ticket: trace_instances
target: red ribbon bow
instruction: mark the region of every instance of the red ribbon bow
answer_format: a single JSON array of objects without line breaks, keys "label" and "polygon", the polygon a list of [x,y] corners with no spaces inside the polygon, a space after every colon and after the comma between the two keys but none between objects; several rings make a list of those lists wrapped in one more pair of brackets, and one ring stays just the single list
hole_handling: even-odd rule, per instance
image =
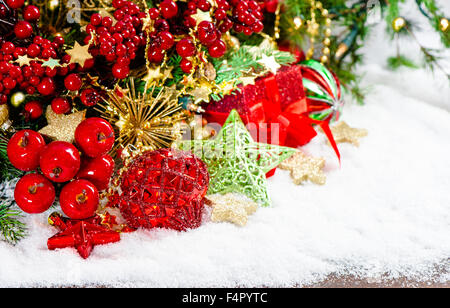
[{"label": "red ribbon bow", "polygon": [[[293,147],[301,146],[306,144],[318,134],[313,127],[314,124],[319,125],[322,129],[330,142],[340,162],[340,153],[329,126],[328,121],[323,121],[311,119],[308,114],[310,112],[306,97],[291,103],[282,110],[281,103],[281,99],[275,75],[264,79],[267,99],[262,99],[252,105],[248,114],[243,116],[245,123],[255,123],[258,127],[259,136],[255,138],[261,142],[265,141],[274,144],[278,144]],[[276,127],[280,127],[278,134],[272,130]],[[260,140],[266,135],[269,140]],[[269,128],[263,126],[266,122]]]}]

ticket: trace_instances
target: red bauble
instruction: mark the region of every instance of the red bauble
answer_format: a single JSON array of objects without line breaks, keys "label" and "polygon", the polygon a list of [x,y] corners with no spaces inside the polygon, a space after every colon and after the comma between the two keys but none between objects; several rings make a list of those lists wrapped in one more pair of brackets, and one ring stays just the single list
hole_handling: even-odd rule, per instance
[{"label": "red bauble", "polygon": [[8,143],[7,150],[7,154],[10,161],[13,166],[20,170],[25,171],[29,171],[37,169],[39,166],[40,152],[45,148],[45,142],[42,136],[38,133],[32,130],[23,130],[18,132],[12,137]]},{"label": "red bauble", "polygon": [[55,199],[55,189],[51,182],[49,181],[43,176],[39,174],[28,174],[21,178],[16,185],[14,196],[17,204],[25,213],[34,214],[42,213],[49,209]]},{"label": "red bauble", "polygon": [[45,147],[45,148],[41,153],[40,162],[40,166],[43,173],[47,178],[55,182],[60,183],[69,181],[75,177],[80,168],[81,160],[78,150],[70,143],[59,141],[54,141]]},{"label": "red bauble", "polygon": [[37,101],[30,101],[25,104],[24,109],[26,113],[26,117],[27,117],[32,120],[35,120],[39,118],[43,113],[43,108],[41,103]]},{"label": "red bauble", "polygon": [[99,118],[89,118],[80,123],[75,132],[75,137],[76,143],[82,152],[86,155],[90,157],[97,157],[105,154],[109,152],[112,148],[114,144],[115,139],[114,135],[114,131],[112,127],[106,120]]},{"label": "red bauble", "polygon": [[178,11],[178,7],[176,3],[174,1],[170,0],[164,0],[160,5],[160,12],[165,19],[169,19],[174,17],[177,15]]},{"label": "red bauble", "polygon": [[97,189],[94,184],[86,180],[76,180],[69,183],[62,189],[60,196],[60,203],[62,211],[71,219],[85,219],[93,216],[94,215],[99,203],[99,194]]},{"label": "red bauble", "polygon": [[200,226],[204,204],[203,199],[208,189],[209,177],[206,165],[198,158],[191,154],[171,149],[161,149],[156,151],[146,152],[136,158],[126,167],[126,171],[122,174],[120,186],[122,192],[118,199],[120,209],[129,226],[133,228],[151,228],[160,227],[173,229],[181,231]]},{"label": "red bauble", "polygon": [[71,106],[70,102],[66,99],[61,97],[59,97],[52,100],[51,107],[54,113],[59,114],[65,114],[71,111]]},{"label": "red bauble", "polygon": [[14,32],[17,38],[20,39],[25,39],[30,37],[33,33],[33,29],[30,23],[26,21],[20,21],[15,25],[14,30]]},{"label": "red bauble", "polygon": [[82,85],[82,81],[81,77],[77,74],[71,74],[67,76],[64,81],[65,87],[70,91],[76,91],[80,89]]},{"label": "red bauble", "polygon": [[83,158],[81,168],[76,177],[78,179],[84,179],[89,181],[93,183],[99,191],[107,189],[112,175],[114,171],[114,161],[110,155],[104,155],[99,157],[90,159],[88,158]]}]

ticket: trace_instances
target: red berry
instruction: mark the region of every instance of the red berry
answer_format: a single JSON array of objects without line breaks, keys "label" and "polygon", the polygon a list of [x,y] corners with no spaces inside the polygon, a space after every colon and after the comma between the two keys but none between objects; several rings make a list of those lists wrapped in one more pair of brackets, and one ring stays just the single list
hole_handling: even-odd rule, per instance
[{"label": "red berry", "polygon": [[128,77],[129,73],[129,67],[126,65],[121,65],[116,63],[113,67],[112,70],[113,76],[118,79],[124,79]]},{"label": "red berry", "polygon": [[178,8],[177,4],[173,1],[169,0],[164,0],[160,5],[160,11],[162,15],[165,19],[169,19],[174,17],[176,16],[178,12]]},{"label": "red berry", "polygon": [[151,19],[156,20],[159,16],[160,13],[158,9],[154,8],[150,8],[149,10],[149,14]]},{"label": "red berry", "polygon": [[154,49],[150,49],[148,53],[148,56],[151,62],[157,63],[161,63],[162,62],[164,58],[164,54],[162,50],[158,48],[152,48]]},{"label": "red berry", "polygon": [[43,113],[43,109],[42,104],[38,101],[30,101],[25,104],[24,109],[27,115],[31,120],[35,120],[39,118]]},{"label": "red berry", "polygon": [[80,89],[82,85],[82,81],[79,75],[74,73],[67,76],[64,81],[65,87],[70,91],[76,91]]},{"label": "red berry", "polygon": [[53,94],[55,90],[55,85],[53,79],[49,78],[50,77],[46,77],[38,84],[37,88],[40,94],[45,96]]},{"label": "red berry", "polygon": [[29,171],[37,169],[39,166],[40,152],[45,148],[45,142],[42,136],[38,133],[32,130],[22,130],[13,135],[13,136],[8,143],[7,150],[7,154],[10,161],[13,166],[18,169],[24,171]]},{"label": "red berry", "polygon": [[99,194],[97,188],[90,182],[86,180],[76,180],[72,182],[67,184],[62,190],[60,196],[60,203],[62,211],[71,219],[85,219],[93,216],[98,207],[99,201]]},{"label": "red berry", "polygon": [[190,57],[194,55],[196,50],[195,45],[190,39],[186,38],[184,38],[178,42],[176,48],[177,52],[181,57],[185,58]]},{"label": "red berry", "polygon": [[223,56],[224,55],[226,51],[226,47],[225,43],[221,40],[218,40],[212,44],[209,48],[208,50],[211,57],[215,58],[219,58]]},{"label": "red berry", "polygon": [[24,10],[23,12],[23,16],[26,21],[28,21],[32,22],[36,21],[40,18],[40,14],[39,10],[36,6],[32,5],[28,5]]},{"label": "red berry", "polygon": [[66,99],[61,97],[54,98],[51,104],[51,107],[54,113],[59,114],[65,114],[71,111],[71,106],[70,102]]},{"label": "red berry", "polygon": [[106,120],[99,118],[88,118],[81,123],[77,128],[75,132],[75,137],[76,143],[82,152],[89,157],[97,157],[105,154],[109,152],[112,148],[114,144],[115,139],[113,127]]},{"label": "red berry", "polygon": [[193,69],[193,65],[191,61],[190,61],[185,58],[180,62],[180,67],[184,73],[188,74],[191,73],[192,69]]},{"label": "red berry", "polygon": [[14,195],[17,205],[25,212],[31,214],[37,214],[42,213],[49,209],[55,199],[55,189],[51,182],[49,181],[43,176],[39,174],[28,174],[21,178],[16,185]]},{"label": "red berry", "polygon": [[98,91],[92,88],[89,88],[82,91],[81,96],[80,98],[82,103],[86,106],[90,107],[95,105],[102,100],[102,98]]},{"label": "red berry", "polygon": [[173,35],[169,32],[168,31],[164,31],[160,33],[159,34],[159,38],[161,43],[161,47],[163,50],[167,50],[171,48],[174,44],[174,39]]},{"label": "red berry", "polygon": [[114,161],[111,156],[105,154],[96,158],[83,158],[81,168],[76,177],[78,179],[84,179],[89,181],[93,183],[99,191],[107,189],[112,175],[114,171]]},{"label": "red berry", "polygon": [[43,173],[46,177],[54,182],[60,183],[70,181],[77,173],[79,171],[81,162],[78,150],[71,143],[59,141],[54,141],[45,147],[45,149],[41,152],[40,161],[40,167]]},{"label": "red berry", "polygon": [[213,23],[212,23],[208,21],[202,21],[198,26],[198,35],[199,39],[204,45],[208,45],[216,41],[217,40],[217,36],[216,29]]},{"label": "red berry", "polygon": [[30,37],[33,33],[33,29],[30,23],[26,21],[20,21],[15,25],[14,30],[14,32],[17,38],[20,39],[25,39]]},{"label": "red berry", "polygon": [[24,4],[24,0],[7,0],[6,3],[10,8],[15,9],[21,8]]}]

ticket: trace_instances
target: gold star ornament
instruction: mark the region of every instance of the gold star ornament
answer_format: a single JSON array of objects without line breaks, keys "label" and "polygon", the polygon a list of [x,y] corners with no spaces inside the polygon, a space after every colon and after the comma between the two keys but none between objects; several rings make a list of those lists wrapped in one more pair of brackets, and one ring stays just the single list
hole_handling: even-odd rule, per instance
[{"label": "gold star ornament", "polygon": [[80,65],[82,67],[84,66],[86,61],[93,58],[91,54],[89,52],[89,44],[87,45],[81,46],[76,40],[74,47],[71,49],[66,50],[66,53],[71,56],[70,63],[76,63]]},{"label": "gold star ornament", "polygon": [[341,121],[331,128],[334,137],[336,142],[339,143],[350,143],[354,145],[355,146],[359,146],[359,139],[368,135],[368,131],[365,129],[353,128],[349,126],[346,122],[342,121]]},{"label": "gold star ornament", "polygon": [[63,141],[71,143],[75,142],[75,131],[79,124],[85,119],[85,115],[86,111],[82,111],[73,113],[68,115],[59,115],[53,112],[50,105],[47,109],[46,114],[48,125],[40,130],[39,133],[40,133],[58,141]]},{"label": "gold star ornament", "polygon": [[211,202],[213,210],[212,209],[211,220],[214,222],[229,222],[235,224],[239,226],[245,226],[248,221],[248,216],[254,213],[258,208],[258,204],[242,195],[230,193],[224,195],[218,194],[212,195],[207,197]]},{"label": "gold star ornament", "polygon": [[276,74],[278,70],[281,66],[278,62],[277,64],[275,57],[273,55],[271,56],[270,57],[265,54],[262,54],[262,56],[261,60],[258,60],[257,62],[262,65],[268,70],[274,74]]},{"label": "gold star ornament", "polygon": [[289,170],[292,178],[295,184],[299,185],[308,180],[316,184],[320,185],[324,185],[326,182],[326,177],[322,170],[325,165],[325,160],[322,158],[316,158],[308,156],[303,153],[299,151],[298,152],[280,164],[279,168],[283,170]]}]

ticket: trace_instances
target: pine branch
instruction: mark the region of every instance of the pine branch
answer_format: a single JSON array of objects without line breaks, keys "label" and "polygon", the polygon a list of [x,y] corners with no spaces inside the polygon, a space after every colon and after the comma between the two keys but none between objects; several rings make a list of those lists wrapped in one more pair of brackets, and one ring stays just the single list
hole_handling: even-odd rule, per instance
[{"label": "pine branch", "polygon": [[414,68],[418,68],[418,67],[413,61],[402,55],[399,55],[395,57],[390,57],[388,60],[388,66],[393,70],[395,70],[403,66],[405,67]]},{"label": "pine branch", "polygon": [[0,133],[0,181],[5,180],[11,179],[17,177],[19,177],[22,173],[21,171],[13,167],[9,161],[7,154],[7,148],[8,140],[5,136]]},{"label": "pine branch", "polygon": [[15,244],[26,236],[26,225],[19,220],[22,216],[21,211],[13,209],[14,201],[11,193],[16,182],[17,181],[9,181],[0,183],[0,233],[3,240],[11,244]]}]

